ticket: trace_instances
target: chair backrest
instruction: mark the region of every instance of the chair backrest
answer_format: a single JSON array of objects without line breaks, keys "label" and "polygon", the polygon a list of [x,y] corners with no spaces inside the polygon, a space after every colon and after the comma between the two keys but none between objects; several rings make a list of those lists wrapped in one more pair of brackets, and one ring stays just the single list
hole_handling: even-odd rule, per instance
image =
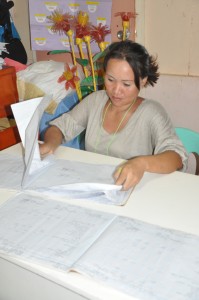
[{"label": "chair backrest", "polygon": [[199,133],[190,129],[181,127],[176,127],[175,129],[176,133],[182,142],[184,146],[188,153],[194,152],[198,154],[199,154]]},{"label": "chair backrest", "polygon": [[178,127],[175,128],[176,133],[182,142],[189,155],[188,168],[187,172],[189,173],[193,173],[194,174],[199,175],[199,133],[188,128]]}]

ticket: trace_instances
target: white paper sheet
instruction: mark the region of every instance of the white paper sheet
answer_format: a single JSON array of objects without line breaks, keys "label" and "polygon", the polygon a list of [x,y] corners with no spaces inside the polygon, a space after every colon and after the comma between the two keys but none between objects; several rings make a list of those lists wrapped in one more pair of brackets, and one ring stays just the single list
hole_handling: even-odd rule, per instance
[{"label": "white paper sheet", "polygon": [[[40,155],[38,142],[39,132],[39,125],[41,117],[45,108],[51,99],[51,95],[17,103],[12,105],[12,108],[19,131],[24,149],[24,169],[21,169],[20,160],[5,154],[0,155],[0,170],[5,175],[0,185],[0,187],[18,189],[32,190],[44,193],[51,196],[55,194],[68,199],[82,199],[100,203],[116,205],[124,205],[128,199],[132,190],[126,191],[122,191],[122,186],[117,186],[114,184],[113,173],[116,166],[104,165],[90,164],[64,160],[56,160],[53,155],[48,156],[44,159],[41,159]],[[17,164],[18,169],[11,167]]]},{"label": "white paper sheet", "polygon": [[47,195],[51,195],[55,194],[68,199],[82,199],[105,204],[116,205],[124,205],[128,199],[132,191],[132,189],[128,191],[122,191],[122,186],[118,186],[114,184],[113,174],[115,170],[115,166],[110,165],[96,164],[91,164],[66,160],[56,160],[56,163],[48,167],[47,177],[45,173],[43,173],[28,186],[28,189],[37,191]]},{"label": "white paper sheet", "polygon": [[199,237],[178,231],[164,228],[137,220],[102,212],[95,211],[53,200],[45,199],[40,196],[23,193],[9,200],[0,207],[0,253],[48,267],[52,269],[56,268],[62,271],[74,270],[141,300],[199,300]]},{"label": "white paper sheet", "polygon": [[72,265],[86,250],[105,229],[116,216],[106,213],[101,213],[97,211],[70,205],[62,202],[51,200],[46,200],[39,195],[35,196],[30,194],[22,193],[10,200],[0,207],[0,253],[6,253],[12,256],[39,263],[58,269],[67,271]]},{"label": "white paper sheet", "polygon": [[23,177],[22,182],[22,187],[25,187],[29,182],[33,180],[34,176],[38,174],[39,170],[40,170],[47,166],[50,162],[49,157],[43,160],[41,159],[40,155],[38,142],[39,132],[39,124],[43,113],[45,109],[50,102],[52,97],[49,95],[45,95],[47,96],[32,99],[13,104],[11,106],[17,125],[21,139],[24,148],[25,158],[25,168]]},{"label": "white paper sheet", "polygon": [[117,217],[99,238],[78,261],[74,264],[74,270],[87,275],[94,279],[110,286],[141,300],[194,300],[199,299],[199,237],[181,232],[164,228],[132,219],[123,217]]},{"label": "white paper sheet", "polygon": [[[0,55],[2,55],[2,51],[8,53],[9,53],[6,48],[6,45],[9,43],[0,42]],[[3,58],[2,59],[3,61]]]},{"label": "white paper sheet", "polygon": [[[132,191],[132,189],[128,191],[122,191],[120,186],[114,185],[113,173],[115,169],[115,166],[109,165],[91,164],[66,160],[56,159],[48,167],[48,169],[44,168],[40,169],[40,172],[34,174],[34,179],[27,184],[25,190],[34,191],[51,196],[55,195],[64,198],[73,200],[78,199],[111,205],[124,205],[128,199]],[[9,154],[2,153],[0,156],[0,172],[4,175],[0,182],[0,187],[5,188],[21,190],[21,181],[23,177],[23,172],[24,166],[22,158],[17,157]]]},{"label": "white paper sheet", "polygon": [[0,172],[1,176],[0,181],[0,188],[17,190],[21,190],[21,183],[23,178],[24,168],[24,162],[22,157],[18,157],[18,156],[5,153],[1,151],[0,152]]}]

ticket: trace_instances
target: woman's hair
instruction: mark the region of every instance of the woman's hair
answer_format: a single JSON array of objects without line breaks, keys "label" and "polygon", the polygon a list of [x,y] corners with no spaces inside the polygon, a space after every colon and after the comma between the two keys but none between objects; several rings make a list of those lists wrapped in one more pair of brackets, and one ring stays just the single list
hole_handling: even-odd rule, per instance
[{"label": "woman's hair", "polygon": [[139,91],[140,89],[140,78],[143,79],[147,77],[147,81],[145,86],[149,85],[153,86],[157,81],[159,77],[158,69],[158,65],[155,58],[149,54],[145,47],[137,43],[130,40],[123,41],[115,42],[108,47],[107,52],[104,58],[104,70],[106,71],[107,66],[109,59],[118,59],[127,61],[132,69],[135,77],[135,84]]}]

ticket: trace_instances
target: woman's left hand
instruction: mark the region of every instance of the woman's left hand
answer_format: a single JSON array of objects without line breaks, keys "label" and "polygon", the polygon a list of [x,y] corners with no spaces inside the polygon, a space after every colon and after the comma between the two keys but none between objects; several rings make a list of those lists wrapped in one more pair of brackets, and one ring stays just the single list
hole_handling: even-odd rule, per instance
[{"label": "woman's left hand", "polygon": [[182,169],[183,166],[182,159],[179,154],[172,150],[168,150],[159,154],[151,155],[146,155],[138,156],[129,160],[117,168],[114,174],[115,182],[116,185],[123,185],[123,190],[127,190],[133,187],[138,184],[141,179],[146,171],[148,172],[162,174],[166,174]]},{"label": "woman's left hand", "polygon": [[145,171],[145,167],[142,160],[140,157],[136,157],[119,166],[116,170],[114,174],[115,184],[117,185],[121,185],[123,186],[123,190],[127,190],[133,187],[138,184],[141,179],[142,178]]}]

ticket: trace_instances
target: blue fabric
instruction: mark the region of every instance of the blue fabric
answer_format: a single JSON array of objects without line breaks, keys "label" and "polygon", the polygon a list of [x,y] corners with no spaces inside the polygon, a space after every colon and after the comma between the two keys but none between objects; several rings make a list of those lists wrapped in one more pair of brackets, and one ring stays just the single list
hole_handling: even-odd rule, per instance
[{"label": "blue fabric", "polygon": [[2,36],[4,32],[4,29],[1,25],[0,27],[0,42],[3,42],[3,37]]},{"label": "blue fabric", "polygon": [[[13,38],[17,38],[20,39],[20,37],[15,26],[13,22],[11,20],[11,25]],[[4,27],[2,26],[0,26],[0,42],[5,42],[3,38],[4,31]]]},{"label": "blue fabric", "polygon": [[[49,126],[49,122],[58,117],[64,113],[67,112],[73,108],[79,101],[76,92],[75,92],[68,95],[67,95],[59,104],[54,114],[50,114],[46,112],[45,111],[43,115],[40,124],[40,139],[43,140],[45,131]],[[65,146],[78,149],[82,149],[79,136],[69,142],[62,144]]]},{"label": "blue fabric", "polygon": [[18,32],[13,22],[12,21],[11,19],[11,25],[13,38],[17,38],[20,39],[19,33]]}]

